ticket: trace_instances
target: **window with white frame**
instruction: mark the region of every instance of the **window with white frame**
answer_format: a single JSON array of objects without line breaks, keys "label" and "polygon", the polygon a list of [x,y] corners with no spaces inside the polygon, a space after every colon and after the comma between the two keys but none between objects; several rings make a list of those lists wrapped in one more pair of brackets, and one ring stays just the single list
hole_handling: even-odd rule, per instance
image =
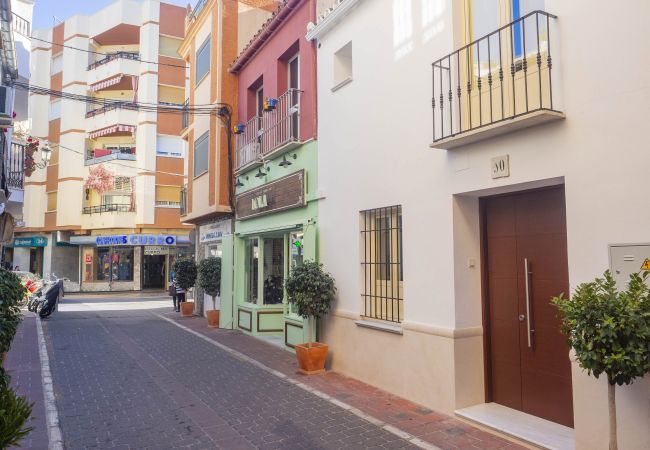
[{"label": "window with white frame", "polygon": [[360,254],[361,252],[363,316],[376,319],[399,323],[404,319],[403,290],[403,273],[402,214],[401,205],[392,206],[360,211],[361,235]]},{"label": "window with white frame", "polygon": [[197,177],[204,173],[208,171],[209,149],[209,131],[200,136],[194,143],[194,164],[193,171],[194,177]]},{"label": "window with white frame", "polygon": [[196,66],[195,83],[197,84],[206,76],[210,69],[210,54],[211,46],[210,41],[211,37],[209,35],[201,46],[196,53],[196,61],[195,68]]},{"label": "window with white frame", "polygon": [[332,89],[336,89],[346,84],[352,80],[352,71],[353,67],[352,62],[352,42],[349,42],[334,53],[333,67],[334,71],[333,76],[334,85]]}]

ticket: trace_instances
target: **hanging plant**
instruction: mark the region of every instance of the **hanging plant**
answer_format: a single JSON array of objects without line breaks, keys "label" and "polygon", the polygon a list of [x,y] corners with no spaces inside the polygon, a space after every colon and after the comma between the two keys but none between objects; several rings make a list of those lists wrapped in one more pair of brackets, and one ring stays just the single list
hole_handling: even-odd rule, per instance
[{"label": "hanging plant", "polygon": [[100,194],[115,188],[115,178],[114,174],[102,165],[100,165],[90,169],[88,178],[83,186],[87,189],[93,189]]},{"label": "hanging plant", "polygon": [[25,176],[28,177],[32,176],[36,168],[36,163],[34,157],[35,152],[38,151],[39,141],[31,137],[27,138],[27,143],[24,150],[24,168]]}]

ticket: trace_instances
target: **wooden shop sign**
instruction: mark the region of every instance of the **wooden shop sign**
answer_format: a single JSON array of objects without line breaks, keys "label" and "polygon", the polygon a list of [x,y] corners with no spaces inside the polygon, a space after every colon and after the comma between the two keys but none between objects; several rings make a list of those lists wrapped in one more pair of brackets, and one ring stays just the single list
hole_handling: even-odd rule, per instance
[{"label": "wooden shop sign", "polygon": [[245,219],[306,205],[304,192],[305,186],[305,175],[304,170],[297,172],[248,191],[238,195],[236,198],[236,215],[238,219]]}]

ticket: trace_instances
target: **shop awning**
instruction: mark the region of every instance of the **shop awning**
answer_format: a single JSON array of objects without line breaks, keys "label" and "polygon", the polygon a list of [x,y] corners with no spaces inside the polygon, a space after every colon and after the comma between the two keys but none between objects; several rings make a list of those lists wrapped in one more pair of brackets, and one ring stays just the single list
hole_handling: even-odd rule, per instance
[{"label": "shop awning", "polygon": [[117,84],[121,81],[124,75],[120,74],[118,75],[99,82],[90,85],[90,91],[95,92]]},{"label": "shop awning", "polygon": [[117,124],[119,125],[115,125],[101,129],[93,131],[88,133],[88,139],[94,139],[104,136],[120,132],[128,132],[132,134],[135,132],[136,127],[129,125]]}]

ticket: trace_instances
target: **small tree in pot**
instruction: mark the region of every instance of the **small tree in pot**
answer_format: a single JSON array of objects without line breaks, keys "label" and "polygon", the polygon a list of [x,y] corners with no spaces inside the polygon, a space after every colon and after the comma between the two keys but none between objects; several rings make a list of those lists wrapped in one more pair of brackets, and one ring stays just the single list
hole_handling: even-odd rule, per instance
[{"label": "small tree in pot", "polygon": [[8,352],[18,327],[22,319],[22,316],[18,304],[22,299],[25,293],[25,289],[20,280],[16,275],[4,269],[0,269],[0,363],[2,363],[7,352]]},{"label": "small tree in pot", "polygon": [[[335,297],[336,290],[334,280],[331,275],[323,271],[321,264],[309,261],[302,265],[294,268],[285,283],[285,287],[289,302],[295,305],[299,315],[307,319],[312,319],[316,322],[329,311],[332,301]],[[324,367],[328,351],[327,344],[307,342],[309,343],[296,345],[295,349],[301,373],[306,374],[321,373],[325,371]],[[308,321],[308,328],[309,336],[312,336],[310,326],[312,321]]]},{"label": "small tree in pot", "polygon": [[219,326],[219,312],[216,308],[216,297],[220,295],[221,279],[221,258],[217,257],[209,257],[199,262],[198,268],[198,285],[203,289],[205,293],[211,296],[213,309],[206,312],[209,327],[216,328]]},{"label": "small tree in pot", "polygon": [[630,384],[638,377],[650,372],[650,291],[645,282],[648,276],[648,271],[641,275],[632,273],[627,289],[623,291],[617,291],[615,282],[610,272],[606,271],[603,278],[597,278],[593,281],[579,285],[570,300],[560,295],[552,300],[559,310],[563,324],[563,331],[568,337],[569,345],[574,349],[579,365],[591,375],[597,378],[603,373],[607,376],[609,417],[610,450],[617,450],[617,435],[615,389],[616,385]]},{"label": "small tree in pot", "polygon": [[[173,268],[175,275],[175,283],[179,286],[187,293],[195,284],[197,277],[197,267],[195,261],[190,258],[182,258],[175,261]],[[185,301],[181,303],[181,314],[184,318],[192,315],[194,310],[194,302]]]}]

